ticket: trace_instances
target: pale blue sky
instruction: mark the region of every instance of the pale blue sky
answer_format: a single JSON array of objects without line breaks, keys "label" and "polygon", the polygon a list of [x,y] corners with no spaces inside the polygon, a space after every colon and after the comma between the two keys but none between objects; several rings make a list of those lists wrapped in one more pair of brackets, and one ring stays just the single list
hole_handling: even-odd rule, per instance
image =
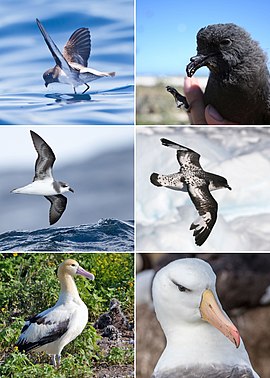
[{"label": "pale blue sky", "polygon": [[57,159],[55,164],[59,167],[75,161],[83,160],[113,150],[119,150],[133,147],[133,136],[134,132],[132,127],[121,126],[121,127],[114,126],[108,127],[102,126],[69,126],[65,127],[61,126],[0,126],[0,148],[2,157],[0,161],[0,170],[6,170],[12,168],[27,168],[34,171],[34,163],[37,157],[37,154],[34,148],[30,134],[30,130],[34,131],[42,137],[50,146],[53,150]]},{"label": "pale blue sky", "polygon": [[[270,4],[269,0],[259,0],[255,1],[239,0],[229,0],[225,1],[209,0],[162,0],[158,1],[154,0],[137,0],[137,75],[175,75],[184,74],[186,65],[189,61],[190,57],[196,55],[196,34],[199,29],[210,24],[232,22],[244,27],[270,56]],[[207,69],[201,69],[196,75],[207,74]]]}]

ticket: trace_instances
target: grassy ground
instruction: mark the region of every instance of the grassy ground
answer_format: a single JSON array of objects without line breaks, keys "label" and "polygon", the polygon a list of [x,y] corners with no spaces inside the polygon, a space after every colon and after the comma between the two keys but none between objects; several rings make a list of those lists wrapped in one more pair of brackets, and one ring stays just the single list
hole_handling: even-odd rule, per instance
[{"label": "grassy ground", "polygon": [[[171,94],[167,92],[166,87],[169,84],[164,81],[158,81],[154,86],[148,86],[138,85],[136,89],[137,93],[136,95],[137,103],[136,109],[137,113],[136,118],[136,125],[174,125],[189,124],[189,120],[185,111],[181,109],[177,109],[173,98]],[[183,93],[183,88],[177,86],[177,90],[181,93]],[[174,84],[169,83],[170,86]]]},{"label": "grassy ground", "polygon": [[[134,266],[132,254],[118,253],[59,254],[45,253],[15,253],[7,254],[0,254],[0,270],[1,274],[0,293],[0,376],[16,378],[55,377],[79,377],[83,378],[94,377],[125,377],[132,376],[133,370],[133,345],[125,341],[116,343],[108,340],[104,343],[92,325],[100,314],[108,310],[108,306],[111,298],[117,298],[121,303],[123,311],[131,322],[133,322],[134,312]],[[89,322],[82,334],[64,348],[62,355],[61,368],[57,371],[49,364],[49,357],[43,353],[20,353],[14,345],[19,335],[25,319],[45,309],[54,305],[58,298],[59,290],[59,284],[56,274],[57,266],[67,258],[72,258],[78,261],[83,268],[93,273],[96,277],[95,281],[90,281],[82,277],[75,278],[81,298],[87,305],[89,312]]]}]

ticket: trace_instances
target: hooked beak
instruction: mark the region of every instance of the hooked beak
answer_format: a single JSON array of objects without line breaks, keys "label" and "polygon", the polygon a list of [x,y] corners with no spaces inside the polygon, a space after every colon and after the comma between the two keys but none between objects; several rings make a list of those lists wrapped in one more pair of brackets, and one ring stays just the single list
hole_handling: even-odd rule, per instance
[{"label": "hooked beak", "polygon": [[202,299],[200,305],[200,309],[202,320],[206,321],[216,328],[228,338],[231,342],[235,344],[236,348],[238,348],[240,344],[240,336],[239,332],[230,319],[227,318],[218,304],[214,296],[213,292],[209,289],[208,289],[203,292]]},{"label": "hooked beak", "polygon": [[227,187],[230,191],[231,190],[233,189],[228,185],[226,185],[226,189]]},{"label": "hooked beak", "polygon": [[199,54],[195,56],[190,58],[190,62],[186,67],[186,72],[188,77],[192,77],[197,70],[202,67],[207,65],[209,58],[210,58],[214,55],[213,53],[208,55]]},{"label": "hooked beak", "polygon": [[75,191],[71,188],[69,188],[69,192],[70,190],[73,194],[74,192]]},{"label": "hooked beak", "polygon": [[95,276],[91,273],[85,270],[81,267],[79,266],[76,272],[76,274],[83,276],[91,280],[94,280],[95,278]]}]

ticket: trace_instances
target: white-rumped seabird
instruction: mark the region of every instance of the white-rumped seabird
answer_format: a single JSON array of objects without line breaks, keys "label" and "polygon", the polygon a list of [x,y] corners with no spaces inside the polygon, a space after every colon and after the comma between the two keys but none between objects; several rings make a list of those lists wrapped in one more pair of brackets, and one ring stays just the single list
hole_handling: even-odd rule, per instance
[{"label": "white-rumped seabird", "polygon": [[67,198],[61,194],[69,191],[74,192],[74,191],[68,184],[61,181],[55,181],[52,174],[52,170],[54,162],[56,159],[52,150],[48,144],[37,134],[31,130],[30,132],[34,146],[38,154],[38,157],[35,164],[35,175],[32,183],[22,187],[12,190],[11,193],[20,194],[41,195],[51,202],[49,214],[49,221],[51,225],[57,222],[60,218],[65,210],[67,203]]},{"label": "white-rumped seabird", "polygon": [[87,66],[91,50],[91,40],[89,28],[79,28],[72,34],[65,46],[62,53],[46,31],[40,21],[36,19],[37,24],[52,55],[56,64],[53,68],[48,69],[43,75],[46,87],[51,83],[56,82],[73,85],[72,86],[76,95],[76,86],[85,85],[86,87],[82,94],[86,92],[90,87],[87,83],[102,77],[111,77],[115,76],[115,72],[100,72]]},{"label": "white-rumped seabird", "polygon": [[194,230],[193,235],[195,238],[196,245],[200,246],[205,242],[212,230],[217,218],[218,205],[210,192],[217,189],[226,188],[231,189],[227,181],[224,177],[204,171],[199,163],[200,155],[196,152],[188,148],[166,139],[161,139],[162,145],[173,148],[177,150],[177,159],[180,166],[179,172],[167,175],[163,175],[154,173],[150,176],[151,183],[156,186],[163,186],[175,190],[183,191],[188,193],[199,214],[199,218],[192,223],[189,230]]}]

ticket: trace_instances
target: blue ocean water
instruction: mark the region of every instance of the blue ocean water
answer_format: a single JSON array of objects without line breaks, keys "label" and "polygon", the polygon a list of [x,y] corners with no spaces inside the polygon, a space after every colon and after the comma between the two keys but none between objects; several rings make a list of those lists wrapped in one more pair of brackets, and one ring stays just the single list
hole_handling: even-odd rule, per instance
[{"label": "blue ocean water", "polygon": [[[134,102],[133,90],[134,86],[134,45],[133,0],[80,0],[72,1],[26,0],[22,2],[18,0],[1,0],[0,5],[1,22],[0,27],[0,101],[0,124],[109,124],[133,124]],[[70,36],[78,27],[88,27],[91,32],[92,49],[88,66],[101,71],[116,71],[116,76],[112,78],[103,78],[92,82],[90,90],[85,94],[74,95],[72,86],[54,83],[45,88],[42,76],[47,69],[54,66],[54,61],[35,22],[36,17],[40,20],[61,51]],[[84,91],[84,87],[78,87],[78,91]]]},{"label": "blue ocean water", "polygon": [[102,219],[95,223],[69,227],[55,228],[48,228],[32,231],[12,231],[4,233],[0,235],[0,250],[5,251],[62,251],[85,251],[89,252],[93,251],[130,252],[134,250],[134,221],[122,221],[114,219]]}]

